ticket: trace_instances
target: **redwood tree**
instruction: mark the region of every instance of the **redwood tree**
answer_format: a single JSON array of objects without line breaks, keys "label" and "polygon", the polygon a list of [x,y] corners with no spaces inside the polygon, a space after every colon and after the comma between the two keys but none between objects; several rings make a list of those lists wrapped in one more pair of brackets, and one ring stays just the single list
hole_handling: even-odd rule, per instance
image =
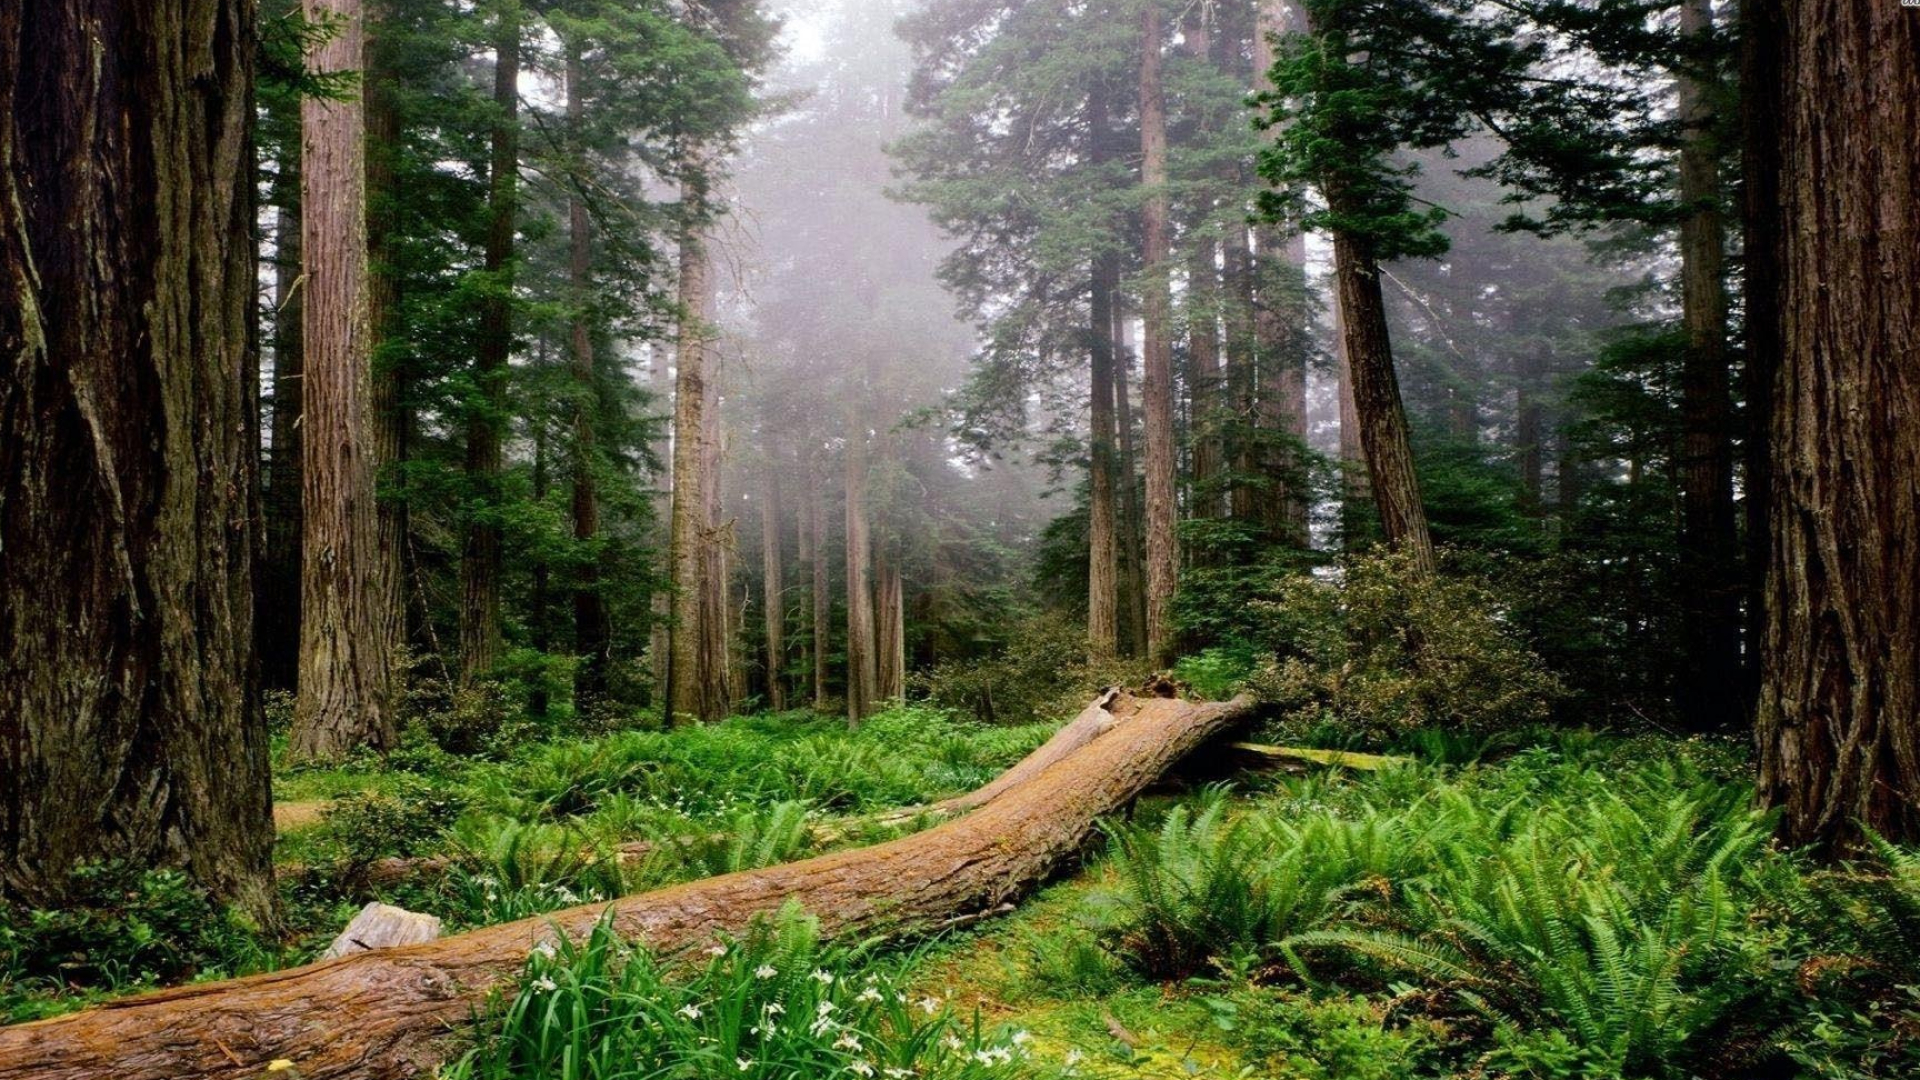
[{"label": "redwood tree", "polygon": [[1174,647],[1172,609],[1178,574],[1178,551],[1175,531],[1176,501],[1169,274],[1170,258],[1166,107],[1162,75],[1163,16],[1155,0],[1143,4],[1141,20],[1142,57],[1138,76],[1143,188],[1143,372],[1141,396],[1145,435],[1146,648],[1149,659],[1156,663],[1169,662]]},{"label": "redwood tree", "polygon": [[[336,759],[362,746],[385,750],[398,735],[391,707],[392,635],[383,611],[386,575],[375,508],[376,479],[369,314],[364,94],[308,97],[302,104],[302,227],[304,354],[301,415],[303,556],[298,692],[289,749],[297,760]],[[360,0],[306,0],[305,15],[310,22],[334,28],[308,61],[320,76],[360,70],[364,59],[364,18]]]},{"label": "redwood tree", "polygon": [[1895,841],[1920,841],[1920,423],[1920,322],[1914,311],[1920,288],[1920,107],[1920,14],[1892,4],[1810,0],[1789,6],[1766,53],[1778,65],[1755,70],[1759,92],[1780,94],[1774,155],[1779,164],[1779,229],[1782,277],[1773,304],[1754,315],[1776,323],[1781,355],[1772,388],[1770,547],[1758,736],[1762,801],[1783,811],[1782,832],[1791,842],[1846,846],[1868,827]]},{"label": "redwood tree", "polygon": [[254,4],[248,0],[150,0],[137,4],[74,0],[0,4],[0,396],[0,898],[57,907],[78,864],[106,860],[183,868],[195,881],[266,922],[273,917],[268,750],[253,659],[252,550],[256,484],[253,143]]}]

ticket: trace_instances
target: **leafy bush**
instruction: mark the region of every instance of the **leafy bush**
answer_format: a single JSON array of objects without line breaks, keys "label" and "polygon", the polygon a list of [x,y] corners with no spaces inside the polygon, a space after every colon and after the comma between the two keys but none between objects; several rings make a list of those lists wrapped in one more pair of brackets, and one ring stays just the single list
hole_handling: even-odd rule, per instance
[{"label": "leafy bush", "polygon": [[1299,575],[1281,579],[1274,595],[1250,601],[1265,617],[1258,645],[1266,658],[1251,680],[1255,690],[1282,710],[1293,725],[1307,727],[1331,722],[1381,742],[1399,733],[1430,726],[1486,732],[1543,721],[1561,692],[1559,682],[1505,625],[1499,601],[1483,587],[1461,576],[1423,576],[1406,553],[1390,552],[1353,558],[1332,576]]},{"label": "leafy bush", "polygon": [[1313,1080],[1397,1080],[1415,1074],[1414,1064],[1432,1052],[1436,1038],[1425,1028],[1388,1026],[1384,1007],[1364,999],[1336,996],[1320,999],[1275,996],[1267,993],[1253,992],[1217,1000],[1213,1005],[1218,1025],[1232,1033],[1235,1041],[1268,1067],[1269,1074]]},{"label": "leafy bush", "polygon": [[336,845],[348,870],[363,867],[381,857],[418,855],[433,847],[466,806],[464,796],[456,790],[435,785],[423,779],[401,774],[386,791],[367,791],[345,794],[323,811],[324,839]]},{"label": "leafy bush", "polygon": [[831,1077],[896,1080],[914,1076],[969,1080],[1011,1076],[1025,1051],[1023,1034],[993,1039],[957,1022],[947,1007],[932,998],[916,1000],[880,970],[861,971],[858,955],[822,946],[812,922],[790,909],[740,939],[714,946],[703,967],[676,967],[627,946],[606,922],[582,945],[563,944],[531,957],[517,994],[487,1021],[478,1047],[446,1071],[447,1080],[616,1080],[662,1077],[738,1077],[749,1080]]},{"label": "leafy bush", "polygon": [[1135,685],[1148,674],[1145,663],[1122,660],[1089,661],[1085,626],[1057,613],[1029,618],[1011,627],[1004,645],[990,658],[947,662],[913,678],[913,688],[938,706],[968,715],[982,723],[1023,724],[1060,721],[1076,715],[1091,696],[1109,685]]},{"label": "leafy bush", "polygon": [[71,900],[59,910],[0,907],[0,1006],[16,1020],[31,1015],[23,999],[27,991],[90,987],[122,990],[205,975],[230,973],[259,967],[270,952],[255,931],[216,905],[179,870],[148,870],[117,863],[82,866],[71,875]]}]

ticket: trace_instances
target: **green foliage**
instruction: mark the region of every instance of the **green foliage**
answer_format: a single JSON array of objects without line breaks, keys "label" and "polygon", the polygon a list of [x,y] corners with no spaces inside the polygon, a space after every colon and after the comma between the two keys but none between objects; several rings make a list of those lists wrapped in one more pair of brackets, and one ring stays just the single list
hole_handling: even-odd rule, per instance
[{"label": "green foliage", "polygon": [[1300,729],[1332,724],[1376,741],[1432,725],[1484,733],[1546,720],[1561,689],[1557,679],[1508,627],[1502,603],[1485,587],[1466,577],[1444,573],[1431,579],[1417,572],[1406,554],[1389,552],[1349,558],[1335,575],[1297,575],[1279,579],[1272,593],[1248,602],[1264,621],[1257,642],[1265,658],[1251,685]]},{"label": "green foliage", "polygon": [[1076,621],[1054,613],[1024,619],[1007,630],[1004,644],[992,657],[943,663],[913,677],[913,686],[937,706],[968,714],[983,723],[1023,724],[1057,722],[1076,715],[1093,695],[1107,686],[1137,684],[1147,672],[1144,663],[1113,659],[1089,660],[1085,627]]},{"label": "green foliage", "polygon": [[260,933],[217,906],[180,871],[143,869],[122,864],[96,864],[79,867],[71,874],[69,902],[57,909],[0,908],[0,1017],[7,1021],[30,1019],[49,1008],[42,995],[86,987],[123,991],[200,977],[237,973],[259,967],[272,952]]},{"label": "green foliage", "polygon": [[1233,1034],[1235,1042],[1266,1064],[1272,1074],[1316,1080],[1397,1080],[1414,1074],[1434,1048],[1435,1037],[1425,1028],[1389,1026],[1385,1008],[1368,1000],[1337,995],[1318,999],[1275,996],[1255,991],[1219,1000],[1214,1009],[1221,1025]]},{"label": "green foliage", "polygon": [[324,837],[336,844],[348,869],[363,867],[380,857],[417,855],[436,843],[465,807],[463,794],[440,787],[418,777],[398,776],[387,790],[350,793],[335,801],[324,811]]},{"label": "green foliage", "polygon": [[713,945],[703,962],[656,957],[631,948],[604,922],[581,944],[564,943],[531,956],[517,994],[486,1018],[480,1046],[447,1070],[448,1080],[615,1080],[659,1077],[738,1076],[748,1080],[840,1076],[894,1080],[916,1075],[953,1080],[980,1080],[1009,1075],[1026,1050],[1019,1034],[995,1040],[957,1021],[947,1007],[932,998],[915,1000],[882,969],[863,969],[859,954],[821,945],[813,922],[790,908],[742,938]]}]

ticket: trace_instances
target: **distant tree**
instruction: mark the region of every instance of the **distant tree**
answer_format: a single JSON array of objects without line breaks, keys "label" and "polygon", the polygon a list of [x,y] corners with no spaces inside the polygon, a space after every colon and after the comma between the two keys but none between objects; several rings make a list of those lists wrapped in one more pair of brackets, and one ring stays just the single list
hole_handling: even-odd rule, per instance
[{"label": "distant tree", "polygon": [[1142,304],[1143,374],[1141,396],[1145,435],[1146,650],[1155,663],[1171,662],[1174,647],[1172,611],[1179,571],[1179,554],[1175,526],[1178,519],[1171,344],[1170,254],[1166,108],[1162,75],[1164,26],[1159,4],[1151,0],[1141,5],[1141,56],[1139,80],[1141,147],[1143,300]]},{"label": "distant tree", "polygon": [[105,5],[70,1],[0,5],[0,291],[0,611],[0,898],[38,906],[60,906],[79,865],[106,860],[181,870],[264,925],[275,919],[267,739],[254,664],[252,575],[257,467],[252,79],[255,60],[255,4],[240,0]]},{"label": "distant tree", "polygon": [[[392,636],[376,506],[377,451],[375,437],[367,236],[365,78],[352,94],[308,97],[302,104],[301,198],[304,336],[301,410],[303,558],[298,691],[289,749],[296,760],[332,760],[360,748],[387,749],[397,738],[392,696]],[[309,61],[320,78],[365,70],[365,15],[359,0],[307,0],[306,21],[329,31]]]},{"label": "distant tree", "polygon": [[1920,424],[1920,323],[1913,314],[1920,283],[1920,144],[1912,137],[1920,112],[1920,16],[1899,6],[1818,0],[1790,6],[1779,23],[1772,64],[1753,71],[1756,93],[1779,93],[1777,141],[1770,149],[1779,165],[1778,235],[1784,244],[1777,300],[1753,317],[1777,318],[1782,352],[1772,394],[1772,502],[1764,671],[1758,718],[1761,798],[1782,811],[1782,830],[1788,841],[1842,847],[1858,843],[1867,828],[1898,842],[1920,841],[1920,557]]},{"label": "distant tree", "polygon": [[519,201],[520,74],[523,27],[522,0],[492,0],[491,11],[494,59],[492,127],[484,266],[488,279],[484,285],[472,371],[473,393],[467,404],[465,473],[471,489],[461,564],[460,655],[462,677],[470,682],[488,675],[499,661],[501,645],[501,571],[502,567],[501,482],[504,432],[508,417],[507,385],[514,335],[514,263]]}]

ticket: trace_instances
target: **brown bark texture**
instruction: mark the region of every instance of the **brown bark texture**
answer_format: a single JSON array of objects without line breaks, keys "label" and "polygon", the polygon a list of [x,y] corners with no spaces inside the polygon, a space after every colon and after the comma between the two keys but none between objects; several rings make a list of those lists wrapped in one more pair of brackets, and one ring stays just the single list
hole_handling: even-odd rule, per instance
[{"label": "brown bark texture", "polygon": [[681,230],[679,258],[679,295],[681,319],[676,348],[672,464],[672,499],[670,523],[670,571],[673,588],[665,694],[671,716],[709,720],[706,689],[712,679],[710,668],[714,658],[704,654],[702,617],[707,561],[705,548],[713,541],[707,520],[704,464],[710,327],[707,322],[713,288],[706,230],[707,186],[701,151],[695,148],[687,179],[682,183],[682,204],[688,219]]},{"label": "brown bark texture", "polygon": [[1173,603],[1178,578],[1176,452],[1174,433],[1169,281],[1170,255],[1166,109],[1162,71],[1163,24],[1158,5],[1144,4],[1141,23],[1142,57],[1139,75],[1143,202],[1143,371],[1141,395],[1145,434],[1145,492],[1146,654],[1156,664],[1170,662],[1174,650]]},{"label": "brown bark texture", "polygon": [[826,703],[829,678],[830,626],[831,603],[822,507],[819,494],[822,482],[817,461],[818,449],[810,447],[806,457],[806,508],[805,512],[807,547],[804,557],[809,567],[810,585],[808,612],[811,641],[812,680],[811,684],[812,706],[817,711],[823,711]]},{"label": "brown bark texture", "polygon": [[268,754],[253,655],[252,567],[257,479],[253,110],[254,5],[244,0],[152,0],[139,4],[81,0],[0,3],[0,481],[0,898],[58,907],[79,862],[109,860],[177,868],[263,922],[274,918]]},{"label": "brown bark texture", "polygon": [[[385,750],[398,738],[392,704],[391,628],[382,612],[386,575],[376,511],[377,470],[372,393],[371,329],[369,318],[364,94],[335,98],[307,97],[302,104],[302,181],[304,357],[302,400],[302,461],[303,545],[299,677],[289,750],[295,761],[336,760],[360,748]],[[317,74],[362,71],[364,14],[359,0],[305,0],[305,16],[310,23],[335,27],[307,60]]]},{"label": "brown bark texture", "polygon": [[[1397,381],[1378,265],[1364,242],[1342,231],[1334,234],[1336,283],[1349,380],[1368,477],[1386,541],[1409,552],[1418,571],[1429,574],[1435,572],[1435,554],[1419,490],[1405,413]],[[1339,193],[1328,192],[1329,204],[1339,208]]]},{"label": "brown bark texture", "polygon": [[660,951],[702,945],[794,902],[815,916],[826,936],[912,933],[995,908],[1023,894],[1082,849],[1101,817],[1122,808],[1174,765],[1249,713],[1252,702],[1194,703],[1164,697],[1114,694],[1096,719],[1069,726],[1080,745],[1063,754],[1054,742],[1036,752],[1056,758],[1022,782],[1009,784],[965,816],[899,840],[760,870],[735,873],[410,946],[361,953],[287,971],[151,994],[49,1021],[0,1029],[0,1080],[178,1080],[255,1080],[272,1059],[291,1059],[305,1080],[382,1080],[428,1073],[449,1049],[444,1038],[495,988],[518,973],[532,949],[559,933],[579,941],[605,916],[622,936]]},{"label": "brown bark texture", "polygon": [[845,511],[844,548],[846,591],[847,718],[851,725],[857,725],[873,712],[877,696],[875,621],[871,568],[871,545],[867,503],[868,474],[867,429],[856,398],[849,406],[846,453],[844,457]]},{"label": "brown bark texture", "polygon": [[488,230],[482,265],[492,279],[482,305],[474,366],[477,400],[469,403],[465,470],[477,509],[467,526],[461,567],[462,585],[460,632],[462,678],[471,681],[486,676],[498,662],[501,648],[501,526],[492,511],[498,502],[506,408],[505,395],[513,331],[513,269],[518,199],[519,72],[522,27],[519,0],[499,0],[495,16],[494,122],[490,150]]},{"label": "brown bark texture", "polygon": [[1110,255],[1095,258],[1091,282],[1090,377],[1088,630],[1090,654],[1096,659],[1117,656],[1119,648],[1119,579],[1115,473],[1114,345],[1112,335],[1112,300],[1119,276],[1117,264]]},{"label": "brown bark texture", "polygon": [[256,638],[265,688],[290,691],[297,685],[301,559],[301,497],[300,430],[303,331],[299,280],[301,257],[298,166],[290,161],[281,163],[272,196],[280,205],[275,222],[274,308],[271,337],[272,361],[271,441],[266,458],[266,479],[262,500],[264,531],[262,557],[256,568]]},{"label": "brown bark texture", "polygon": [[394,84],[398,76],[391,39],[380,32],[393,15],[393,0],[369,0],[364,92],[365,98],[368,274],[367,287],[372,381],[371,400],[377,490],[375,505],[378,553],[376,617],[383,626],[390,669],[389,694],[398,691],[401,675],[395,665],[408,644],[406,585],[409,515],[402,467],[407,459],[412,423],[397,323],[400,299],[397,243],[400,233],[398,214],[402,198],[394,163],[402,147],[402,118]]},{"label": "brown bark texture", "polygon": [[1784,96],[1778,135],[1784,275],[1775,313],[1784,350],[1773,385],[1771,543],[1763,677],[1757,721],[1762,799],[1783,812],[1782,831],[1790,842],[1844,846],[1857,841],[1864,826],[1898,842],[1920,840],[1920,423],[1920,140],[1920,12],[1893,5],[1811,0],[1786,9],[1775,72]]}]

